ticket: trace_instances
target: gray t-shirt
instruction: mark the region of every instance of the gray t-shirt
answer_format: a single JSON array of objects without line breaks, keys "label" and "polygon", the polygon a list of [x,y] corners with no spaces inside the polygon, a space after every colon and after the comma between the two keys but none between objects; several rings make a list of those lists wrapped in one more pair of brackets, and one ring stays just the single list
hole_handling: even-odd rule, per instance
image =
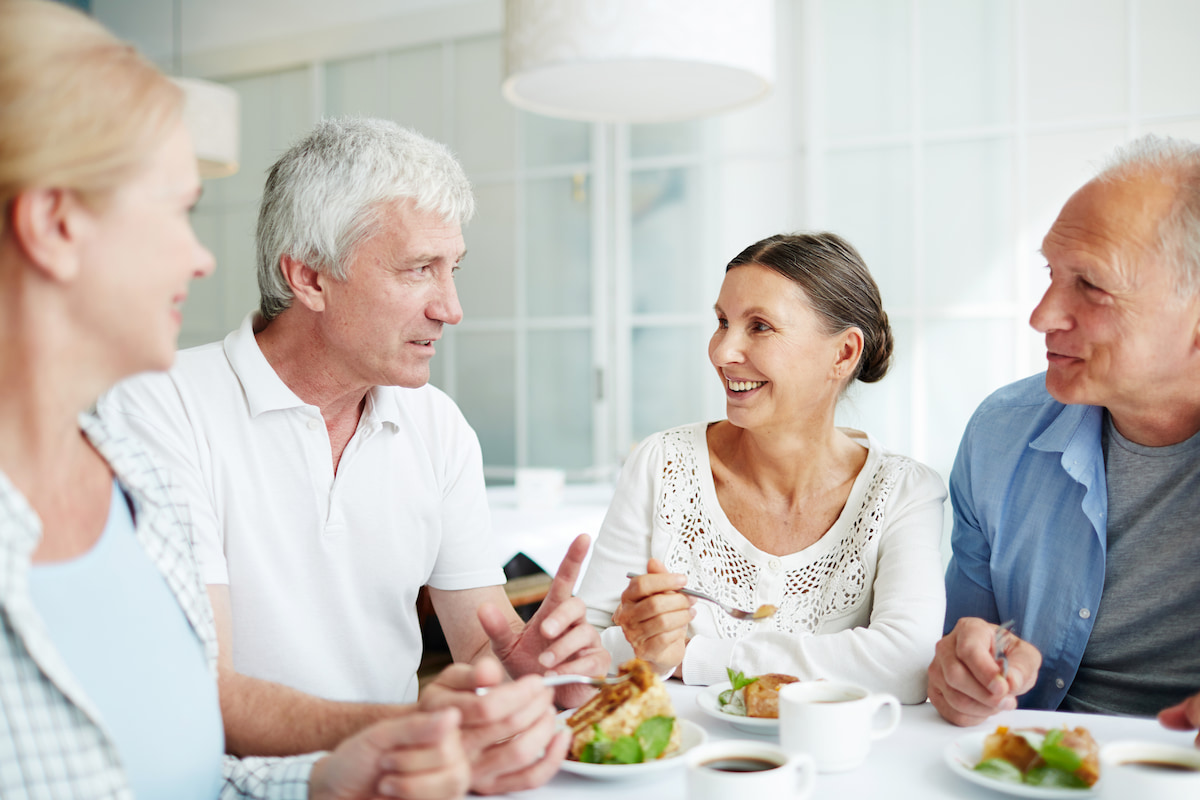
[{"label": "gray t-shirt", "polygon": [[1131,442],[1117,431],[1106,413],[1103,439],[1107,481],[1108,515],[1105,583],[1094,626],[1077,675],[1061,708],[1072,711],[1151,715],[1200,691],[1200,433],[1181,443],[1163,447],[1148,447]]}]

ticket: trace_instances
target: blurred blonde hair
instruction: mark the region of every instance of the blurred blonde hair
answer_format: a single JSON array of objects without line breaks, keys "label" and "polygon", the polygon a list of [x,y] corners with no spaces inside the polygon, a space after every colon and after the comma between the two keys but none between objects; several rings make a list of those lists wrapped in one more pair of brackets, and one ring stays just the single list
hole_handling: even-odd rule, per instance
[{"label": "blurred blonde hair", "polygon": [[5,211],[1,232],[8,228],[8,206],[18,193],[37,186],[72,189],[93,207],[102,207],[112,190],[137,169],[155,145],[164,140],[182,111],[183,92],[142,56],[83,13],[49,0],[0,0],[0,208]]}]

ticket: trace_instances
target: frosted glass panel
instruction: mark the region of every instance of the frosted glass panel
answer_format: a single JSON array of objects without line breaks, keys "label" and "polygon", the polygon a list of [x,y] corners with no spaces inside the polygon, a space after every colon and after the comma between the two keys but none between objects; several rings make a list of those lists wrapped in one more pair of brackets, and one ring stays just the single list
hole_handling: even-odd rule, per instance
[{"label": "frosted glass panel", "polygon": [[594,373],[591,355],[591,337],[588,331],[556,331],[530,332],[528,339],[528,372],[529,376],[527,425],[529,434],[528,466],[543,467],[584,468],[592,466],[592,406]]},{"label": "frosted glass panel", "polygon": [[883,380],[872,384],[857,382],[847,388],[837,409],[836,420],[837,425],[866,431],[891,451],[913,456],[912,415],[912,390],[914,378],[914,352],[913,327],[911,321],[891,319],[894,342],[893,360],[888,373]]},{"label": "frosted glass panel", "polygon": [[724,266],[704,262],[702,197],[699,169],[694,168],[636,171],[630,177],[633,307],[635,313],[670,312],[697,312],[710,308],[714,300],[704,282],[695,277],[715,269],[720,272]]},{"label": "frosted glass panel", "polygon": [[[209,277],[190,281],[188,288],[188,294],[182,311],[183,317],[178,346],[184,348],[220,339],[225,332],[223,307],[223,265],[218,261],[215,271]],[[191,216],[191,224],[198,239],[216,258],[221,249],[221,236],[219,214],[197,210]]]},{"label": "frosted glass panel", "polygon": [[932,130],[998,124],[1009,121],[1011,114],[1011,4],[990,0],[922,0],[919,13],[923,124]]},{"label": "frosted glass panel", "polygon": [[829,135],[834,138],[904,133],[910,126],[910,40],[909,3],[892,0],[827,0],[820,5],[825,27],[822,37],[825,56],[824,73],[824,93]]},{"label": "frosted glass panel", "polygon": [[526,292],[528,313],[533,316],[554,316],[591,315],[591,276],[590,187],[588,181],[564,178],[529,181],[526,185]]},{"label": "frosted glass panel", "polygon": [[771,235],[792,230],[796,227],[795,218],[791,213],[793,196],[797,188],[789,176],[788,162],[783,159],[747,159],[726,161],[719,171],[719,188],[714,197],[717,206],[716,217],[720,222],[717,261],[703,264],[703,273],[707,276],[719,276],[727,262],[752,243]]},{"label": "frosted glass panel", "polygon": [[505,332],[479,332],[457,331],[455,335],[456,402],[480,439],[485,465],[513,466],[516,462],[515,424],[515,347],[513,334]]},{"label": "frosted glass panel", "polygon": [[1128,94],[1126,15],[1124,0],[1041,0],[1024,5],[1026,51],[1028,60],[1027,78],[1028,118],[1034,122],[1051,122],[1116,116],[1125,112]]},{"label": "frosted glass panel", "polygon": [[223,199],[228,202],[252,202],[257,206],[269,168],[288,146],[310,130],[314,120],[312,105],[310,73],[306,68],[228,82],[240,94],[240,169],[234,176],[221,179]]},{"label": "frosted glass panel", "polygon": [[445,141],[448,136],[444,123],[445,108],[447,93],[444,88],[442,60],[442,47],[431,46],[391,53],[388,58],[387,69],[388,83],[387,88],[389,117],[404,125],[413,128],[436,141]]},{"label": "frosted glass panel", "polygon": [[931,304],[982,303],[1006,302],[1014,299],[1015,278],[1013,256],[1011,143],[1005,139],[1001,140],[928,146],[924,159],[925,198],[926,204],[923,220],[924,253],[926,258],[925,279],[928,300]]},{"label": "frosted glass panel", "polygon": [[458,43],[455,48],[456,60],[455,127],[454,148],[469,172],[511,169],[514,163],[515,137],[515,111],[503,98],[500,91],[503,69],[502,47],[498,36]]},{"label": "frosted glass panel", "polygon": [[456,284],[465,319],[472,321],[478,318],[513,317],[515,310],[515,278],[514,255],[515,221],[515,190],[510,182],[475,186],[477,209],[475,216],[463,232],[468,252],[456,279]]},{"label": "frosted glass panel", "polygon": [[654,328],[634,328],[632,335],[632,423],[635,440],[640,440],[657,431],[705,419],[705,410],[713,408],[712,396],[722,394],[720,381],[707,357],[708,342],[715,327],[715,325]]},{"label": "frosted glass panel", "polygon": [[927,410],[924,421],[927,431],[928,451],[925,461],[944,475],[948,475],[961,437],[970,416],[987,395],[1014,379],[1014,343],[1013,323],[1005,320],[931,320],[927,322],[925,344],[927,349],[925,391]]},{"label": "frosted glass panel", "polygon": [[886,310],[914,305],[913,274],[914,223],[911,149],[907,148],[883,148],[868,150],[830,153],[826,167],[827,227],[848,239],[859,251],[879,286]]},{"label": "frosted glass panel", "polygon": [[1200,49],[1197,45],[1197,33],[1200,29],[1200,4],[1192,0],[1143,0],[1138,5],[1140,38],[1137,51],[1140,55],[1138,90],[1140,94],[1140,110],[1146,114],[1200,114],[1200,90],[1195,79],[1200,72]]},{"label": "frosted glass panel", "polygon": [[223,273],[224,311],[225,327],[230,330],[239,325],[246,314],[258,307],[260,298],[258,288],[254,246],[257,208],[234,206],[226,209],[222,216],[222,248],[217,257]]},{"label": "frosted glass panel", "polygon": [[381,68],[380,59],[373,55],[366,57],[333,62],[327,66],[325,74],[325,116],[359,115],[375,117],[387,117],[387,111],[384,93],[381,86]]},{"label": "frosted glass panel", "polygon": [[520,117],[523,134],[525,163],[529,166],[588,163],[591,155],[591,126],[583,122],[561,120],[532,113],[521,113]]},{"label": "frosted glass panel", "polygon": [[697,153],[701,151],[706,133],[706,121],[688,121],[674,123],[629,125],[630,154],[634,159],[639,158]]}]

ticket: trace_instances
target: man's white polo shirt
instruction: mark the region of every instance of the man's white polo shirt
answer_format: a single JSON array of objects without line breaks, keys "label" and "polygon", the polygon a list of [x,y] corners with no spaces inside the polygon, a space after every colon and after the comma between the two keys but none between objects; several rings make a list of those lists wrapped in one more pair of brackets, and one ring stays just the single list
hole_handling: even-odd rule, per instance
[{"label": "man's white polo shirt", "polygon": [[416,673],[422,646],[414,600],[422,584],[451,591],[504,583],[504,575],[493,555],[479,441],[453,401],[436,388],[375,387],[370,391],[357,430],[343,453],[335,478],[329,439],[319,409],[301,401],[276,375],[254,340],[251,315],[223,341],[180,352],[171,372],[138,376],[117,386],[98,404],[102,417],[132,429],[177,476],[194,528],[195,549],[204,582],[229,585],[232,604],[234,665],[238,671],[330,699],[381,702],[414,701],[417,695]]}]

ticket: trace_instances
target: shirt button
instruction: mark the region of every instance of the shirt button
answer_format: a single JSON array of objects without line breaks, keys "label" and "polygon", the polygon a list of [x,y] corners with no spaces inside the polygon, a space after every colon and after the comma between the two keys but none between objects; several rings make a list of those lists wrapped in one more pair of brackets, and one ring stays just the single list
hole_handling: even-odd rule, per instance
[{"label": "shirt button", "polygon": [[1058,689],[1061,689],[1065,687],[1065,682],[1061,678],[1055,679],[1055,684]]},{"label": "shirt button", "polygon": [[307,427],[311,430],[315,431],[319,429],[322,424],[320,421],[314,419],[307,422]]},{"label": "shirt button", "polygon": [[1078,613],[1080,618],[1085,619],[1090,618],[1090,610],[1086,608],[1081,608]]},{"label": "shirt button", "polygon": [[768,567],[772,570],[777,570],[781,568],[781,563],[779,559],[774,557],[768,560]]}]

